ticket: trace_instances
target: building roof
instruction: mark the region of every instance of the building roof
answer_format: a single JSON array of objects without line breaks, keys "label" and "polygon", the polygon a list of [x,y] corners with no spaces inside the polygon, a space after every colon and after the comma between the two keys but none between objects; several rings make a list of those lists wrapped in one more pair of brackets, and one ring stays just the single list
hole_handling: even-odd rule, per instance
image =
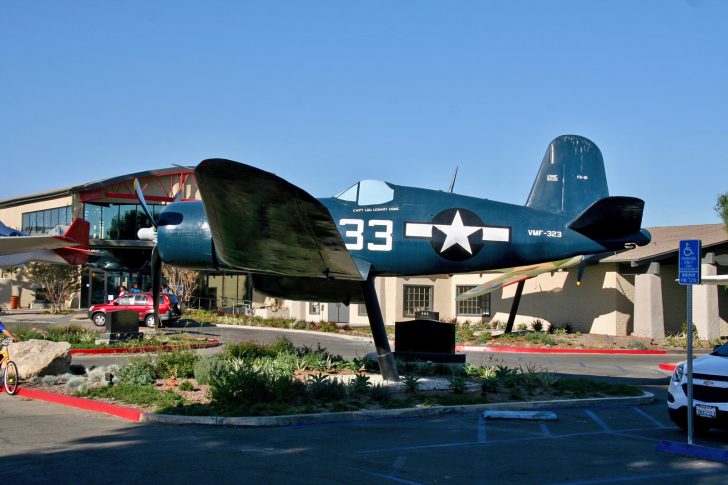
[{"label": "building roof", "polygon": [[140,179],[152,176],[161,176],[173,174],[193,172],[192,168],[185,168],[176,167],[151,170],[124,175],[100,180],[69,187],[31,194],[19,197],[4,199],[0,199],[0,209],[13,207],[25,204],[55,199],[61,197],[71,195],[75,193],[88,191],[111,185],[122,183],[136,178]]},{"label": "building roof", "polygon": [[648,245],[639,247],[610,256],[601,260],[602,262],[615,263],[630,263],[643,264],[649,262],[668,258],[676,256],[680,240],[689,239],[697,239],[701,240],[703,248],[708,248],[728,243],[728,232],[723,224],[708,224],[706,225],[672,226],[662,227],[652,227],[648,229],[652,236],[652,240]]}]

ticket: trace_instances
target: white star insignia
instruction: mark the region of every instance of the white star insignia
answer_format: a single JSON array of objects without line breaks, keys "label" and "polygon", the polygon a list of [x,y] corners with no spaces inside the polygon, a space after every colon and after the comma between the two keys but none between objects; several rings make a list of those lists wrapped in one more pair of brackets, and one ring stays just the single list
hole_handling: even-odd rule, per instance
[{"label": "white star insignia", "polygon": [[451,247],[457,244],[467,251],[470,255],[472,252],[468,237],[482,228],[477,226],[465,226],[462,221],[459,211],[456,211],[453,221],[450,225],[433,225],[439,230],[446,234],[446,238],[440,251],[441,254]]}]

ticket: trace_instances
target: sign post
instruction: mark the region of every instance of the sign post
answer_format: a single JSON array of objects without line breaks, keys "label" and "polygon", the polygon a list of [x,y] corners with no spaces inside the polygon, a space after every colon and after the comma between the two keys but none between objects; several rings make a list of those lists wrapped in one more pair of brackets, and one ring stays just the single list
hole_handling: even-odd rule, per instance
[{"label": "sign post", "polygon": [[678,280],[679,284],[687,286],[687,396],[688,400],[687,411],[688,439],[688,444],[692,445],[694,433],[693,413],[693,333],[692,310],[692,285],[700,284],[701,280],[701,240],[680,240],[679,245],[678,257],[679,267],[679,276]]}]

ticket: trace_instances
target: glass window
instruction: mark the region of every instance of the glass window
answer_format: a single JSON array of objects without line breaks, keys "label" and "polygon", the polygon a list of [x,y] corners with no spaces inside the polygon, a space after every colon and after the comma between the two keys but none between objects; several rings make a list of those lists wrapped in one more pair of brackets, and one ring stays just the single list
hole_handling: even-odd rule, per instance
[{"label": "glass window", "polygon": [[357,183],[345,191],[334,197],[344,201],[356,202],[357,198],[359,184]]},{"label": "glass window", "polygon": [[309,302],[309,306],[308,313],[311,315],[320,315],[321,313],[321,306],[320,302]]},{"label": "glass window", "polygon": [[358,309],[358,316],[363,317],[369,316],[368,315],[365,304],[359,304],[357,305]]},{"label": "glass window", "polygon": [[102,213],[103,207],[89,204],[85,204],[84,209],[84,219],[89,222],[90,226],[89,235],[90,239],[100,239],[103,237],[102,232]]},{"label": "glass window", "polygon": [[359,184],[359,188],[358,205],[372,205],[383,204],[392,200],[393,198],[393,189],[389,185],[382,181],[378,180],[362,180]]},{"label": "glass window", "polygon": [[133,300],[133,297],[131,296],[124,296],[118,300],[118,304],[121,305],[131,305]]},{"label": "glass window", "polygon": [[32,234],[41,234],[47,232],[55,227],[59,225],[70,225],[71,206],[63,206],[65,207],[55,208],[38,211],[22,213],[23,230]]},{"label": "glass window", "polygon": [[[490,316],[490,294],[487,294],[471,298],[461,301],[457,301],[457,315],[470,316],[480,316],[485,315]],[[475,285],[458,285],[456,288],[456,295],[460,295],[465,292],[475,288]]]},{"label": "glass window", "polygon": [[404,294],[403,315],[413,317],[417,311],[429,310],[433,310],[432,306],[434,290],[433,286],[417,285],[404,285]]}]

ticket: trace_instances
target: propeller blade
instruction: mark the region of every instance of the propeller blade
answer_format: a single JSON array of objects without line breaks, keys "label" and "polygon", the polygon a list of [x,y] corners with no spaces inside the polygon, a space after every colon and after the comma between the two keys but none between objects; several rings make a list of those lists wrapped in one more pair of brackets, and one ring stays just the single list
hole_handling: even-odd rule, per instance
[{"label": "propeller blade", "polygon": [[146,215],[150,220],[155,229],[157,229],[157,224],[152,215],[152,214],[147,205],[139,180],[135,178],[134,181],[134,186],[136,193],[137,197],[142,208]]},{"label": "propeller blade", "polygon": [[158,247],[156,246],[152,249],[151,262],[152,291],[154,315],[155,321],[155,331],[159,328],[160,324],[159,311],[159,298],[161,291],[161,280],[162,260],[159,254]]}]

